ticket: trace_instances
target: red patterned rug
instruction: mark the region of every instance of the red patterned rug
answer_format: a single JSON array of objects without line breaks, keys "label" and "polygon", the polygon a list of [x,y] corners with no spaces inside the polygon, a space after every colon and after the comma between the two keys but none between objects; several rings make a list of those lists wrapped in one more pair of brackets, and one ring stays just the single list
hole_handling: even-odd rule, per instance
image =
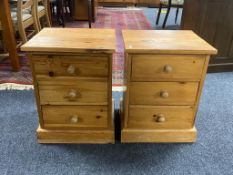
[{"label": "red patterned rug", "polygon": [[[124,56],[124,46],[122,36],[121,29],[142,29],[147,30],[152,28],[149,22],[145,16],[142,10],[135,8],[99,8],[98,10],[96,22],[91,26],[94,28],[112,28],[116,29],[117,41],[117,50],[113,58],[113,85],[115,88],[123,86],[123,78]],[[32,89],[32,80],[31,71],[29,65],[28,60],[25,56],[20,58],[21,67],[21,71],[17,72],[12,72],[11,65],[10,67],[9,59],[5,59],[4,61],[0,62],[0,89],[19,89],[17,90]],[[88,24],[85,22],[73,21],[75,22],[66,23],[66,27],[80,28],[84,27],[87,28]]]}]

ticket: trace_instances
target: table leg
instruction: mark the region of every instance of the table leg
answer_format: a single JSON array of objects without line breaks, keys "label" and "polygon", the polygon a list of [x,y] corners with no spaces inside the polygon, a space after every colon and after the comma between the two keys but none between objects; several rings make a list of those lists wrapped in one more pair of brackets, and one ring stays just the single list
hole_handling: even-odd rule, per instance
[{"label": "table leg", "polygon": [[16,45],[16,41],[14,36],[15,32],[14,33],[13,25],[11,19],[10,9],[8,0],[0,0],[0,17],[3,29],[3,33],[5,40],[5,44],[9,53],[9,55],[11,62],[12,67],[14,71],[19,71],[20,67],[19,60],[19,58],[17,54]]}]

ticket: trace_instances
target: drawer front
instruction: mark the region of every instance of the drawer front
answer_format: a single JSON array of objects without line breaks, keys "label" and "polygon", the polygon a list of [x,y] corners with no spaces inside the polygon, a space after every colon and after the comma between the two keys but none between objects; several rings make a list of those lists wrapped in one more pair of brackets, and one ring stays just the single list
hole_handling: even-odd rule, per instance
[{"label": "drawer front", "polygon": [[33,67],[34,65],[34,70],[36,74],[45,75],[47,75],[51,77],[62,76],[93,77],[107,77],[108,75],[108,58],[106,57],[98,57],[76,56],[54,56],[50,57],[46,56],[34,56],[32,59]]},{"label": "drawer front", "polygon": [[194,105],[196,98],[198,87],[198,83],[194,82],[131,82],[130,87],[129,94],[130,92],[130,104],[135,105]]},{"label": "drawer front", "polygon": [[80,81],[80,82],[74,85],[62,85],[39,85],[39,91],[40,101],[42,105],[51,104],[58,105],[62,104],[67,105],[97,105],[95,104],[103,105],[107,105],[108,99],[108,83],[106,82],[90,82]]},{"label": "drawer front", "polygon": [[202,72],[205,60],[206,59],[202,56],[193,56],[165,55],[135,55],[132,59],[132,80],[135,81],[146,81],[167,80],[171,81],[180,80],[188,80],[192,79],[199,80],[201,79]]},{"label": "drawer front", "polygon": [[54,127],[61,128],[87,128],[94,127],[92,128],[101,127],[106,127],[108,126],[107,113],[107,106],[42,106],[43,118],[44,123],[44,127],[50,128]]},{"label": "drawer front", "polygon": [[128,127],[130,128],[151,129],[185,129],[192,128],[194,115],[194,110],[192,107],[186,106],[130,106],[129,112]]}]

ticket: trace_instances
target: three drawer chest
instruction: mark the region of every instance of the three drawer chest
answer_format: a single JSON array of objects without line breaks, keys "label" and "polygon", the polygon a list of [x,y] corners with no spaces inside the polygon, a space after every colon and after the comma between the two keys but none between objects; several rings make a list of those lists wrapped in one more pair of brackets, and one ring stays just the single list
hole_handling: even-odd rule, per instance
[{"label": "three drawer chest", "polygon": [[123,35],[125,46],[126,63],[125,66],[125,82],[127,89],[124,94],[124,98],[121,107],[122,124],[121,139],[122,142],[194,142],[196,139],[195,119],[209,60],[211,55],[217,53],[217,50],[204,41],[191,31],[162,31],[124,30]]},{"label": "three drawer chest", "polygon": [[73,29],[51,28],[45,28],[22,47],[22,51],[26,51],[30,59],[31,64],[38,110],[39,116],[39,125],[37,133],[39,143],[115,143],[114,134],[112,92],[112,53],[115,52],[115,31],[111,29]]}]

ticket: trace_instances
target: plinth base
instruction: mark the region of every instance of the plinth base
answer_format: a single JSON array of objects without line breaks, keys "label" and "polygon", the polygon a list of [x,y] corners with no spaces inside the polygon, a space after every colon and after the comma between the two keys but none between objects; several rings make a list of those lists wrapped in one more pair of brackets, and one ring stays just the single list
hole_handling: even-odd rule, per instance
[{"label": "plinth base", "polygon": [[38,126],[37,133],[37,138],[39,143],[81,143],[96,144],[100,144],[115,143],[114,133],[115,132],[106,130],[96,131],[91,130],[87,131],[88,130],[79,131],[51,130],[43,129],[39,127]]},{"label": "plinth base", "polygon": [[140,142],[163,143],[170,143],[168,142],[177,143],[182,143],[195,142],[197,133],[196,129],[195,127],[191,129],[179,130],[147,130],[123,129],[121,135],[121,141],[124,143],[128,143],[132,142],[132,143],[136,142]]}]

